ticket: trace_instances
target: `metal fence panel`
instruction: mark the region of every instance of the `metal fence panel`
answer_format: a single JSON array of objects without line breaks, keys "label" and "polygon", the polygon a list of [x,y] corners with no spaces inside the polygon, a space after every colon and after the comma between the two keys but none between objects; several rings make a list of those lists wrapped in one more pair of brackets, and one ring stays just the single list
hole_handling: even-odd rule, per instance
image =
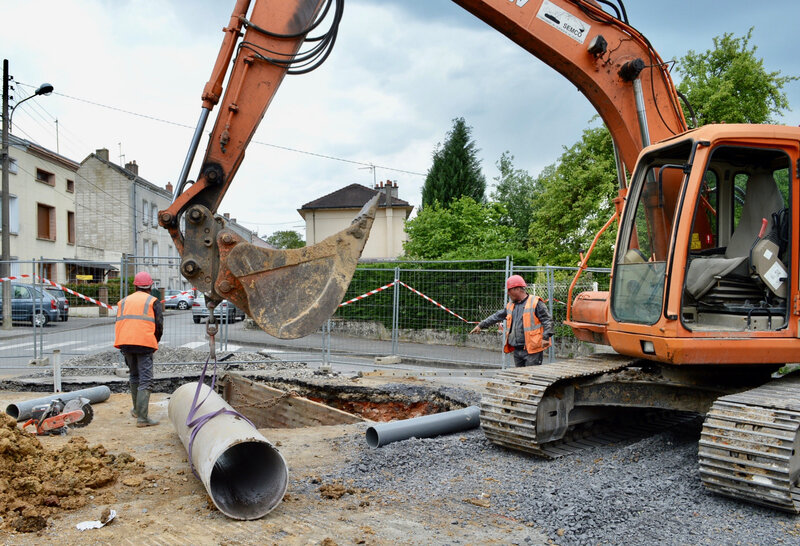
[{"label": "metal fence panel", "polygon": [[[465,364],[493,367],[508,366],[511,362],[502,354],[503,336],[501,329],[493,328],[478,334],[468,334],[474,325],[506,305],[505,277],[513,273],[524,275],[530,291],[548,302],[556,324],[555,344],[549,355],[550,359],[569,356],[581,349],[565,325],[567,293],[577,268],[537,267],[514,267],[508,259],[499,261],[362,263],[357,270],[341,306],[330,320],[316,333],[299,340],[278,340],[255,328],[247,328],[242,322],[222,323],[216,338],[219,351],[268,349],[272,358],[287,361],[322,361],[326,363],[395,355],[407,362],[445,363],[456,367]],[[148,270],[162,289],[192,290],[179,275],[179,257],[125,256],[100,283],[72,278],[75,282],[58,284],[81,295],[68,294],[70,310],[67,321],[51,321],[44,328],[20,321],[15,322],[11,331],[0,331],[0,370],[29,369],[31,361],[50,356],[55,348],[60,350],[61,365],[68,375],[70,367],[83,366],[73,358],[107,352],[122,366],[122,360],[113,348],[115,311],[107,308],[132,291],[132,278],[137,271]],[[208,345],[205,321],[195,322],[192,311],[168,308],[165,312],[165,331],[161,347],[207,350]],[[39,290],[46,284],[45,265],[42,261],[13,262],[11,270],[17,274],[12,282]],[[584,273],[575,289],[573,297],[583,290],[608,290],[609,269],[591,269]],[[111,264],[86,261],[81,263],[81,271],[97,271]],[[204,362],[195,359],[184,364],[198,364]]]}]

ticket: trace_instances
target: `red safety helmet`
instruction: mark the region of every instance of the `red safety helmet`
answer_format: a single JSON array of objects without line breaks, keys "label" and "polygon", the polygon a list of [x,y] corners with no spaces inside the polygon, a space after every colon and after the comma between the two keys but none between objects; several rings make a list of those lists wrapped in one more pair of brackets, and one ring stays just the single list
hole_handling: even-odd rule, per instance
[{"label": "red safety helmet", "polygon": [[525,281],[522,276],[518,275],[513,275],[508,278],[506,282],[506,286],[507,290],[509,290],[516,287],[520,287],[525,288],[527,285]]},{"label": "red safety helmet", "polygon": [[153,282],[151,275],[147,271],[142,271],[135,274],[133,285],[139,287],[144,288],[148,288],[152,286]]}]

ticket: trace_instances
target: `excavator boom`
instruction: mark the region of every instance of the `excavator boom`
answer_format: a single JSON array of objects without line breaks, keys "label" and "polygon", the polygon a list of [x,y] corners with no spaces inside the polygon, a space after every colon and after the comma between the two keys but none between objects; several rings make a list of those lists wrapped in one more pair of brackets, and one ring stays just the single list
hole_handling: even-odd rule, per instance
[{"label": "excavator boom", "polygon": [[594,2],[583,0],[452,0],[457,4],[484,21],[560,73],[577,87],[593,105],[610,131],[625,167],[631,173],[640,151],[649,144],[684,132],[687,128],[677,94],[666,64],[643,35],[631,26],[603,10]]}]

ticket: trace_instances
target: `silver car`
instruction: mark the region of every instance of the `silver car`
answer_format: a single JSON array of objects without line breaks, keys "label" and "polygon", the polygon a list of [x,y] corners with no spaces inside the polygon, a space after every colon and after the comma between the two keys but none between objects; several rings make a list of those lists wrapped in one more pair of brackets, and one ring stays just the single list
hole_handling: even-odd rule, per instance
[{"label": "silver car", "polygon": [[195,298],[193,294],[193,290],[185,291],[173,289],[168,289],[164,291],[164,303],[163,301],[164,308],[176,308],[181,310],[185,310],[191,308],[194,302]]},{"label": "silver car", "polygon": [[[227,300],[224,300],[215,307],[214,314],[218,322],[224,321],[227,316],[227,322],[231,323],[237,320],[244,320],[246,314],[235,305]],[[205,296],[200,293],[194,298],[192,309],[192,319],[195,324],[199,323],[204,319],[208,319],[209,313],[205,300]]]}]

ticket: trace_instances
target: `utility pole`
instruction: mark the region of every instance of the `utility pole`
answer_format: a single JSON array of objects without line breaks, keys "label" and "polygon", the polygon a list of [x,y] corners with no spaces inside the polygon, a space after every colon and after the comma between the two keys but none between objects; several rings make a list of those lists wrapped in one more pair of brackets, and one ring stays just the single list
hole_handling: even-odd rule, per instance
[{"label": "utility pole", "polygon": [[[8,60],[4,58],[3,65],[2,127],[2,208],[1,212],[2,218],[2,254],[0,258],[0,278],[6,278],[10,276],[10,217],[9,172],[10,161],[9,154],[9,129],[8,125],[9,115],[9,77]],[[8,330],[12,328],[11,303],[11,286],[9,281],[0,283],[2,287],[2,307],[3,313],[2,330]]]}]

